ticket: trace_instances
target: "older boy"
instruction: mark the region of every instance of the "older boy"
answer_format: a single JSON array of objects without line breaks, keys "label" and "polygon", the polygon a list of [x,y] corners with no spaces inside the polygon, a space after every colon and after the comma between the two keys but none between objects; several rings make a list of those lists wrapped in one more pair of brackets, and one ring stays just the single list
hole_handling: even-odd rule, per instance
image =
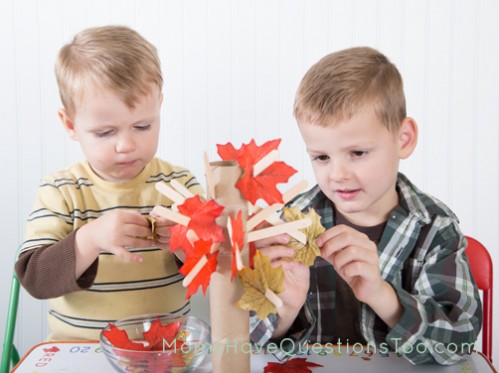
[{"label": "older boy", "polygon": [[155,191],[155,184],[177,180],[196,194],[203,191],[193,175],[186,169],[174,166],[155,157],[159,137],[163,79],[156,48],[131,28],[119,26],[108,26],[83,30],[68,44],[61,49],[56,64],[56,75],[63,107],[58,114],[70,138],[79,142],[86,161],[44,177],[39,188],[33,210],[28,219],[25,240],[20,251],[16,269],[20,281],[30,294],[38,298],[51,298],[49,321],[52,339],[98,339],[100,331],[108,322],[133,315],[160,312],[189,313],[190,305],[186,300],[175,258],[166,250],[169,240],[167,220],[156,223],[155,242],[147,216],[155,204],[171,206],[172,202]]},{"label": "older boy", "polygon": [[290,205],[305,211],[313,207],[320,215],[326,230],[317,240],[322,254],[310,268],[281,259],[293,254],[284,246],[289,238],[282,236],[259,244],[263,253],[270,256],[275,265],[282,264],[286,273],[285,292],[280,295],[284,304],[275,316],[260,322],[253,320],[252,340],[263,345],[270,339],[281,340],[287,337],[291,350],[303,341],[377,345],[401,353],[414,364],[430,362],[449,364],[456,362],[475,340],[481,325],[481,302],[464,253],[466,242],[458,226],[458,219],[443,203],[417,189],[405,176],[398,172],[399,160],[410,156],[417,144],[417,126],[414,120],[406,116],[402,79],[397,69],[384,55],[370,48],[350,48],[324,57],[305,74],[296,94],[294,113],[314,170],[317,186],[292,201]]}]

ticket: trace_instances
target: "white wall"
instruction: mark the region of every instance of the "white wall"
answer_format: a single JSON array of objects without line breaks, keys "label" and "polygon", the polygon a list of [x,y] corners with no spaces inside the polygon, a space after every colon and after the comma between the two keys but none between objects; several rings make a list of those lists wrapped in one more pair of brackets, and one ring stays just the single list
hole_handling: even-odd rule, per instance
[{"label": "white wall", "polygon": [[[310,65],[328,52],[355,45],[367,45],[380,49],[398,66],[404,78],[409,112],[420,124],[420,141],[415,155],[403,163],[402,170],[423,189],[445,201],[460,217],[463,230],[486,244],[498,264],[499,224],[498,177],[499,107],[499,2],[492,0],[448,1],[358,0],[354,1],[326,0],[187,1],[151,0],[1,0],[0,5],[0,146],[2,213],[0,219],[2,246],[0,269],[0,335],[3,335],[12,263],[17,245],[22,241],[24,225],[40,176],[82,159],[77,144],[68,140],[55,114],[60,105],[53,73],[53,65],[58,49],[83,27],[108,24],[125,24],[135,28],[159,48],[166,80],[162,131],[159,156],[188,167],[202,180],[203,174],[202,152],[208,151],[211,159],[217,158],[215,144],[230,141],[237,145],[255,138],[258,143],[278,137],[282,138],[281,158],[301,172],[293,181],[304,178],[312,182],[312,175],[291,112],[294,93],[300,79]],[[22,292],[15,340],[22,353],[47,335],[45,322],[46,305]],[[197,298],[199,313],[206,315],[207,309],[203,298]],[[496,333],[494,355],[499,359],[499,337]]]}]

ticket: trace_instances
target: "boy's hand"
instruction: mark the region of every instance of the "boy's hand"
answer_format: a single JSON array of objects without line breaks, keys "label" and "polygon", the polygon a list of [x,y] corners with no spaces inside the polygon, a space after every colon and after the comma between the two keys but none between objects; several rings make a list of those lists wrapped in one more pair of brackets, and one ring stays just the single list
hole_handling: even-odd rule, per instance
[{"label": "boy's hand", "polygon": [[126,260],[139,262],[143,259],[140,255],[129,252],[126,247],[144,247],[154,245],[153,241],[147,238],[152,236],[150,225],[146,217],[134,210],[116,210],[107,213],[95,220],[87,224],[77,232],[77,248],[82,253],[85,248],[97,250],[97,256],[99,251],[104,251],[112,253]]},{"label": "boy's hand", "polygon": [[170,249],[169,243],[171,236],[169,228],[177,224],[170,220],[163,217],[154,216],[156,220],[155,225],[155,239],[154,244],[158,247],[165,250],[169,251]]},{"label": "boy's hand", "polygon": [[284,291],[278,294],[284,305],[277,309],[279,320],[278,326],[273,334],[273,338],[277,338],[281,337],[288,331],[306,300],[310,279],[310,268],[301,263],[287,260],[284,259],[293,257],[294,250],[285,246],[289,241],[289,236],[285,234],[271,238],[255,241],[255,246],[259,249],[261,254],[269,257],[272,265],[275,267],[282,265],[285,274],[284,285]]},{"label": "boy's hand", "polygon": [[364,234],[350,227],[343,225],[338,225],[327,230],[318,237],[317,244],[321,249],[321,256],[333,265],[335,269],[342,279],[346,281],[359,301],[369,304],[381,294],[384,286],[384,281],[381,276],[379,268],[379,262],[376,244],[372,241]]}]

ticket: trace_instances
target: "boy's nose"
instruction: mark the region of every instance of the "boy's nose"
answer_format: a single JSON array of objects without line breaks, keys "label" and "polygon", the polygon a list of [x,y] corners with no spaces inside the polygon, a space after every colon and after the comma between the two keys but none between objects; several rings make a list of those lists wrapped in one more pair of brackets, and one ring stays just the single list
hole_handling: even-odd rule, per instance
[{"label": "boy's nose", "polygon": [[333,160],[331,163],[330,178],[332,181],[339,182],[348,179],[349,170],[348,169],[347,165],[343,162],[337,160]]},{"label": "boy's nose", "polygon": [[119,137],[118,141],[116,144],[116,152],[119,153],[129,153],[134,151],[135,149],[135,142],[132,136],[127,134],[128,135],[123,135]]}]

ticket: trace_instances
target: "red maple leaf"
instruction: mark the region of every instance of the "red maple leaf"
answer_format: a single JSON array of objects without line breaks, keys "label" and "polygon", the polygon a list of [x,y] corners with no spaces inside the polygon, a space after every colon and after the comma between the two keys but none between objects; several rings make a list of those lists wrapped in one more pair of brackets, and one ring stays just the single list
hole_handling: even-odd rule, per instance
[{"label": "red maple leaf", "polygon": [[[169,346],[173,344],[176,337],[182,325],[182,321],[171,322],[166,325],[162,324],[159,318],[152,322],[150,327],[148,331],[143,333],[144,338],[148,341],[150,346],[152,350],[159,351],[163,350],[163,348]],[[182,345],[183,343],[179,344]]]},{"label": "red maple leaf", "polygon": [[224,239],[222,229],[222,227],[217,224],[215,220],[220,216],[224,208],[225,207],[218,205],[213,199],[206,202],[201,201],[199,194],[195,196],[188,198],[184,201],[184,203],[178,206],[178,211],[182,214],[191,218],[186,228],[193,229],[199,239],[215,242],[222,242]]},{"label": "red maple leaf", "polygon": [[[159,318],[152,322],[149,331],[142,333],[148,345],[138,342],[134,342],[129,339],[126,331],[120,329],[113,324],[109,324],[110,330],[104,330],[103,334],[113,346],[119,349],[114,350],[117,355],[125,357],[133,364],[139,364],[143,367],[147,367],[147,371],[156,372],[170,371],[171,367],[185,367],[185,362],[183,354],[178,352],[178,348],[181,348],[184,342],[176,339],[182,325],[182,321],[173,322],[163,325]],[[173,350],[167,350],[163,347],[174,345]],[[143,351],[157,351],[163,353],[148,353],[144,354]],[[167,341],[168,345],[162,343]],[[128,350],[123,352],[122,348]]]},{"label": "red maple leaf", "polygon": [[104,330],[102,333],[113,346],[118,348],[130,350],[141,351],[145,351],[150,349],[142,343],[133,342],[129,338],[125,330],[121,330],[113,324],[109,324],[110,330]]},{"label": "red maple leaf", "polygon": [[281,140],[279,139],[269,141],[258,147],[253,139],[247,144],[243,144],[240,149],[235,149],[231,142],[224,145],[217,145],[218,153],[223,160],[236,160],[243,170],[243,175],[236,184],[236,186],[247,200],[254,204],[260,197],[270,205],[274,203],[283,203],[282,196],[276,186],[279,183],[285,183],[296,171],[294,168],[281,161],[274,162],[256,176],[253,175],[253,166],[270,152],[277,149]]},{"label": "red maple leaf", "polygon": [[231,224],[232,236],[231,238],[232,242],[232,246],[231,250],[232,254],[232,267],[231,280],[233,280],[237,274],[238,270],[237,268],[236,251],[236,246],[240,252],[243,248],[244,244],[244,233],[242,216],[242,212],[240,209],[236,217],[232,216],[231,219]]},{"label": "red maple leaf", "polygon": [[294,358],[282,363],[269,362],[264,369],[264,373],[312,373],[311,369],[308,367],[323,367],[323,365],[317,364],[312,362],[308,362],[306,358]]},{"label": "red maple leaf", "polygon": [[207,261],[203,267],[187,286],[187,291],[186,298],[188,298],[198,290],[199,286],[202,286],[203,294],[205,294],[210,281],[211,274],[216,271],[218,251],[210,253],[212,242],[210,241],[205,241],[200,239],[194,243],[194,247],[189,250],[185,251],[186,255],[186,259],[183,265],[178,271],[186,276],[196,265],[203,256],[206,256]]},{"label": "red maple leaf", "polygon": [[187,237],[187,232],[189,228],[181,224],[177,224],[169,228],[170,235],[170,241],[169,243],[171,252],[175,251],[179,249],[184,249],[182,250],[187,251],[193,247],[190,241]]}]

